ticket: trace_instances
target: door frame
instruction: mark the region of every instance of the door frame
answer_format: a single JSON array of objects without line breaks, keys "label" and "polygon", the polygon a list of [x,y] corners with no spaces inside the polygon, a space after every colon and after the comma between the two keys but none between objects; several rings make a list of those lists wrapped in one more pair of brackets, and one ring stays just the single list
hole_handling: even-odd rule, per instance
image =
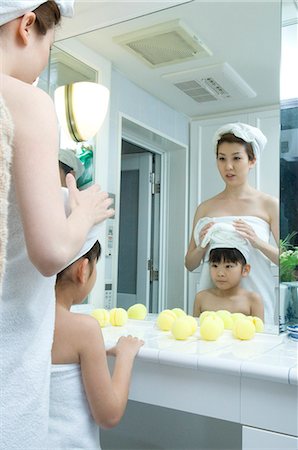
[{"label": "door frame", "polygon": [[[121,166],[121,156],[122,138],[149,151],[160,155],[161,159],[161,183],[160,206],[160,229],[159,268],[159,285],[158,290],[159,306],[159,310],[176,306],[171,304],[172,297],[171,292],[172,287],[169,274],[175,270],[175,263],[181,266],[181,273],[182,291],[183,299],[180,299],[180,306],[186,310],[188,309],[187,288],[187,272],[184,266],[184,256],[186,252],[188,244],[189,188],[189,147],[167,135],[125,114],[118,112],[118,119],[117,148],[117,160],[115,169],[116,183],[115,214],[114,249],[114,255],[112,263],[112,282],[113,286],[112,303],[116,307],[117,296],[118,258],[119,228],[120,194]],[[184,191],[181,211],[185,218],[182,230],[182,235],[180,243],[180,253],[183,253],[182,260],[175,261],[175,253],[171,244],[175,236],[168,236],[166,232],[172,229],[169,226],[169,214],[173,214],[170,204],[173,199],[173,195],[171,187],[171,180],[174,180],[176,175],[181,176],[184,180]],[[184,171],[179,170],[184,166]]]}]

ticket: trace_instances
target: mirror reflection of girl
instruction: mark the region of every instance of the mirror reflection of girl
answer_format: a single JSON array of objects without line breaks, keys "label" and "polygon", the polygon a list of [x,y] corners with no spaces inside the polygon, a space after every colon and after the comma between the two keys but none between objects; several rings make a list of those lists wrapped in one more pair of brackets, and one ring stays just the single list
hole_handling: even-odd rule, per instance
[{"label": "mirror reflection of girl", "polygon": [[214,288],[204,290],[197,293],[195,299],[193,313],[194,317],[199,317],[202,312],[207,311],[211,311],[226,310],[232,313],[240,312],[248,316],[256,316],[264,320],[264,309],[262,300],[259,294],[244,289],[240,286],[241,280],[248,276],[251,268],[247,262],[245,256],[236,248],[214,248],[210,251],[209,258],[209,263],[210,275],[214,285]]},{"label": "mirror reflection of girl", "polygon": [[263,299],[265,312],[265,322],[274,324],[274,282],[271,270],[271,262],[278,265],[278,248],[269,243],[270,232],[278,244],[279,226],[278,201],[277,199],[250,186],[248,179],[249,172],[255,166],[268,140],[259,129],[246,124],[238,123],[226,124],[217,131],[214,139],[218,170],[225,184],[225,189],[214,197],[203,202],[198,206],[194,217],[192,234],[185,260],[185,265],[188,270],[192,271],[203,262],[199,288],[203,290],[213,286],[209,276],[208,257],[208,247],[202,248],[201,243],[209,229],[217,221],[232,223],[238,232],[249,241],[254,250],[251,256],[251,276],[241,282],[244,288],[259,293]]},{"label": "mirror reflection of girl", "polygon": [[48,449],[99,449],[99,427],[110,428],[118,424],[124,412],[127,402],[129,385],[134,359],[144,342],[132,336],[122,336],[114,348],[108,349],[108,354],[116,357],[112,377],[109,371],[102,333],[98,321],[89,315],[70,312],[71,305],[81,304],[93,288],[96,278],[96,264],[101,251],[99,242],[91,236],[74,262],[57,275],[56,288],[56,313],[54,339],[52,350],[52,361],[50,401],[49,441]]},{"label": "mirror reflection of girl", "polygon": [[[1,213],[1,241],[7,230],[5,273],[3,278],[0,308],[1,409],[0,433],[1,447],[7,449],[46,449],[47,445],[51,349],[54,327],[55,299],[55,276],[79,251],[90,228],[114,214],[109,208],[112,200],[95,185],[81,192],[76,189],[75,180],[70,174],[67,179],[71,209],[70,214],[66,216],[58,169],[58,125],[53,103],[49,95],[32,85],[47,65],[51,47],[55,38],[55,27],[60,21],[61,15],[73,16],[73,0],[0,0],[0,112],[1,134],[0,138],[1,164],[4,152],[10,156],[12,163],[5,175],[9,206],[6,217]],[[5,206],[1,194],[1,208]]]}]

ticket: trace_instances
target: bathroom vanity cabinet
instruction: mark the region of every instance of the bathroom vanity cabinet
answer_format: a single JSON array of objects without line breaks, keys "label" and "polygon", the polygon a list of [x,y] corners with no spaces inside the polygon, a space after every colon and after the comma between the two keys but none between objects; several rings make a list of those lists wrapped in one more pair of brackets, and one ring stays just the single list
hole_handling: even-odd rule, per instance
[{"label": "bathroom vanity cabinet", "polygon": [[[104,340],[107,348],[113,345],[121,335],[131,334],[143,339],[145,343],[136,358],[131,385],[129,398],[134,401],[157,406],[237,423],[242,425],[242,450],[263,449],[281,449],[290,450],[298,448],[298,427],[297,412],[298,398],[297,343],[290,341],[286,335],[257,334],[251,341],[241,341],[234,338],[228,329],[216,342],[207,342],[200,339],[199,329],[193,337],[185,341],[177,341],[172,338],[170,332],[162,332],[156,328],[154,316],[150,316],[146,321],[129,320],[124,327],[107,327],[103,329]],[[113,357],[108,363],[113,364]]]}]

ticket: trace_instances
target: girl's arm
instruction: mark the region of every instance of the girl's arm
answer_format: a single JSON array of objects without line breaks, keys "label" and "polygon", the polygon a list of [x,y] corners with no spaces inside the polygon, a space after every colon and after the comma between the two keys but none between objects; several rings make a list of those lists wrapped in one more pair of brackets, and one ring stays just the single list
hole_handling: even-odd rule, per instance
[{"label": "girl's arm", "polygon": [[102,334],[97,321],[91,317],[86,316],[80,326],[79,341],[79,352],[82,376],[87,397],[93,417],[97,424],[105,428],[110,428],[117,425],[124,413],[128,398],[129,385],[134,359],[144,341],[129,336],[120,338],[116,346],[111,350],[108,353],[116,356],[114,368],[112,376],[110,374]]},{"label": "girl's arm", "polygon": [[78,191],[75,186],[74,179],[68,178],[70,192],[71,214],[66,217],[61,189],[58,166],[58,131],[57,120],[53,103],[50,97],[39,89],[16,80],[7,77],[4,86],[4,97],[14,123],[14,148],[12,172],[12,181],[15,187],[19,210],[21,215],[28,254],[31,261],[43,275],[50,276],[56,273],[72,259],[82,246],[89,230],[95,223],[99,223],[112,215],[113,211],[108,209],[111,203],[106,193],[100,191],[98,186],[94,186],[84,191]]},{"label": "girl's arm", "polygon": [[201,313],[201,294],[200,292],[196,294],[193,309],[193,317],[199,317]]},{"label": "girl's arm", "polygon": [[[185,258],[185,266],[190,272],[197,268],[200,264],[206,252],[207,248],[202,248],[199,244],[197,247],[194,237],[194,232],[196,225],[199,220],[203,215],[201,210],[201,206],[199,206],[196,211],[194,218],[191,238],[187,252]],[[208,231],[208,230],[213,224],[210,222],[202,228],[200,235],[200,243]]]},{"label": "girl's arm", "polygon": [[263,322],[264,320],[264,307],[262,299],[260,295],[256,293],[252,293],[251,300],[251,315],[254,316],[258,317],[262,319]]}]

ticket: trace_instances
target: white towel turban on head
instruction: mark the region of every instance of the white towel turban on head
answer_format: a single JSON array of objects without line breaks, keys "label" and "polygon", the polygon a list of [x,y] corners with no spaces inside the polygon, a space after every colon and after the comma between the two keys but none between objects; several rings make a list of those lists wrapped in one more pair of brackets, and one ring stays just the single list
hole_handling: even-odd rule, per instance
[{"label": "white towel turban on head", "polygon": [[211,226],[208,231],[201,243],[201,247],[204,248],[209,244],[209,253],[212,249],[219,248],[235,248],[241,252],[245,258],[247,262],[249,262],[250,244],[248,240],[242,237],[232,224],[222,222],[218,222]]},{"label": "white towel turban on head", "polygon": [[[98,239],[99,242],[100,234],[100,229],[105,225],[102,223],[95,225],[88,231],[85,242],[79,251],[74,257],[62,270],[69,266],[87,253],[93,246]],[[68,217],[71,211],[69,203],[69,192],[67,188],[62,187],[61,190],[63,197],[65,212]]]},{"label": "white towel turban on head", "polygon": [[[22,16],[27,13],[32,11],[48,0],[1,0],[0,5],[0,26],[5,24],[17,18]],[[55,0],[60,10],[61,15],[67,17],[72,17],[74,13],[74,0]]]},{"label": "white towel turban on head", "polygon": [[63,163],[72,168],[75,173],[75,177],[77,181],[83,173],[84,171],[84,166],[77,156],[75,154],[73,150],[69,149],[61,149],[60,148],[58,157],[59,161]]},{"label": "white towel turban on head", "polygon": [[213,138],[214,142],[215,152],[217,147],[217,143],[224,134],[232,133],[237,137],[242,139],[246,142],[251,144],[253,149],[254,155],[258,161],[262,152],[267,142],[267,139],[260,129],[247,124],[242,123],[238,123],[231,123],[224,125],[217,130]]}]

